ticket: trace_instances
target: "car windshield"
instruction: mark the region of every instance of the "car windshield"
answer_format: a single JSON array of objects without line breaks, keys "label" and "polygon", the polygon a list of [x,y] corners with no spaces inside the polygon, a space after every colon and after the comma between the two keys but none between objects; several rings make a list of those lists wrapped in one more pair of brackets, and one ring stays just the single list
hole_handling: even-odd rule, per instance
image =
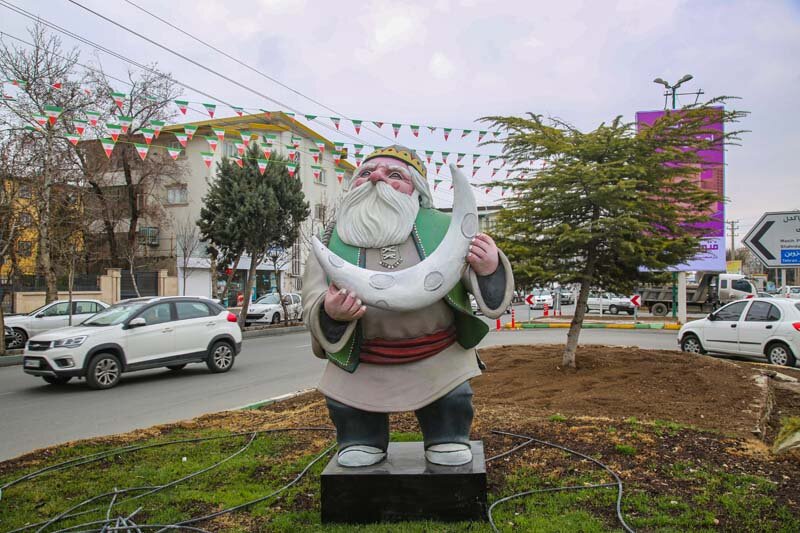
[{"label": "car windshield", "polygon": [[109,307],[85,321],[83,323],[84,326],[107,326],[120,324],[129,318],[149,302],[130,302],[128,303],[122,303]]},{"label": "car windshield", "polygon": [[262,297],[258,299],[255,303],[262,304],[273,304],[277,305],[280,304],[280,299],[278,293],[272,293]]},{"label": "car windshield", "polygon": [[549,292],[543,289],[536,289],[533,291],[533,295],[536,296],[544,296],[549,295]]},{"label": "car windshield", "polygon": [[789,291],[793,294],[800,294],[800,287],[794,287]]},{"label": "car windshield", "polygon": [[35,316],[51,304],[46,304],[34,310],[27,314],[27,316]]}]

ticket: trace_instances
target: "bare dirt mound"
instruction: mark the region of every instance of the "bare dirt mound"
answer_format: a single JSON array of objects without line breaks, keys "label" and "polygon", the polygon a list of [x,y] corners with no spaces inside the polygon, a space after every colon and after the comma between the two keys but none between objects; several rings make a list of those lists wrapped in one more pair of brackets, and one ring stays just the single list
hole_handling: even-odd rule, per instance
[{"label": "bare dirt mound", "polygon": [[758,423],[763,405],[764,392],[755,381],[760,372],[727,361],[677,352],[639,349],[635,347],[618,347],[583,345],[577,351],[578,370],[560,368],[563,345],[508,345],[484,349],[479,352],[488,367],[482,376],[472,381],[478,418],[482,418],[481,409],[492,411],[499,409],[521,421],[526,418],[547,416],[556,414],[618,418],[635,417],[642,420],[668,420],[734,435],[749,436]]}]

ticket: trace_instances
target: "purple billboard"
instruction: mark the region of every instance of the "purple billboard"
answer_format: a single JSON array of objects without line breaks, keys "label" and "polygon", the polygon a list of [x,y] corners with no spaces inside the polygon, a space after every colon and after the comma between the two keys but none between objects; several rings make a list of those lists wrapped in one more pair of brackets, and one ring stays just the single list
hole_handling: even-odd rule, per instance
[{"label": "purple billboard", "polygon": [[[692,260],[684,264],[673,267],[670,271],[709,271],[726,272],[725,226],[724,203],[721,199],[710,214],[711,219],[697,226],[705,230],[705,236],[701,243],[701,249]],[[698,170],[695,174],[696,184],[702,189],[715,192],[720,198],[724,198],[724,146],[720,143],[712,149],[697,152],[702,160]],[[667,112],[663,110],[657,111],[642,111],[636,113],[636,121],[639,126],[651,125]],[[718,131],[721,137],[724,131],[722,122],[716,122],[709,125],[709,130]]]}]

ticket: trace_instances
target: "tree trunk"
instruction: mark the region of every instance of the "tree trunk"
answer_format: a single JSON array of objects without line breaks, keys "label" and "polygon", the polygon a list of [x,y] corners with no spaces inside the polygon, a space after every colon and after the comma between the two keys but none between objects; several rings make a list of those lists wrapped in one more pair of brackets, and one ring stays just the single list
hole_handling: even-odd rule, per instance
[{"label": "tree trunk", "polygon": [[39,259],[46,286],[45,299],[46,304],[56,300],[58,296],[55,275],[51,255],[51,237],[50,233],[51,223],[51,201],[53,178],[50,165],[52,145],[54,141],[52,131],[48,127],[47,145],[44,164],[43,181],[43,187],[39,213],[39,243],[37,256]]},{"label": "tree trunk", "polygon": [[69,314],[69,318],[68,325],[71,326],[73,325],[73,297],[74,275],[74,260],[71,260],[68,275],[68,296],[69,306],[68,310]]},{"label": "tree trunk", "polygon": [[5,341],[4,318],[4,314],[2,302],[3,302],[4,293],[0,292],[0,331],[4,332],[0,337],[0,355],[4,355],[6,347],[5,346]]},{"label": "tree trunk", "polygon": [[588,280],[584,280],[580,286],[579,296],[577,300],[574,314],[570,326],[567,337],[567,341],[562,359],[562,367],[567,368],[577,369],[575,356],[583,321],[585,316],[586,305],[590,290],[590,284]]},{"label": "tree trunk", "polygon": [[215,256],[210,256],[211,282],[211,293],[212,299],[216,300],[219,299],[217,295],[217,285],[218,281],[217,264]]},{"label": "tree trunk", "polygon": [[288,310],[286,303],[284,300],[282,292],[281,273],[277,267],[277,262],[273,262],[273,271],[275,272],[277,292],[278,292],[281,305],[282,309],[283,309],[284,323],[288,323],[289,319]]},{"label": "tree trunk", "polygon": [[130,257],[128,262],[129,264],[129,271],[133,287],[137,297],[141,297],[141,296],[136,279],[135,272],[135,265],[134,258]]},{"label": "tree trunk", "polygon": [[228,295],[230,286],[238,268],[242,255],[241,252],[236,258],[232,267],[231,272],[227,277],[226,282],[225,288],[219,298],[224,301]]},{"label": "tree trunk", "polygon": [[244,328],[250,301],[250,295],[255,279],[256,268],[259,262],[257,256],[250,256],[251,263],[248,272],[247,280],[245,285],[245,289],[242,307],[239,316],[239,326]]},{"label": "tree trunk", "polygon": [[89,183],[96,196],[100,201],[103,221],[103,227],[109,247],[109,252],[111,264],[115,267],[119,265],[119,253],[113,223],[109,212],[108,201],[102,189],[96,181],[89,180]]}]

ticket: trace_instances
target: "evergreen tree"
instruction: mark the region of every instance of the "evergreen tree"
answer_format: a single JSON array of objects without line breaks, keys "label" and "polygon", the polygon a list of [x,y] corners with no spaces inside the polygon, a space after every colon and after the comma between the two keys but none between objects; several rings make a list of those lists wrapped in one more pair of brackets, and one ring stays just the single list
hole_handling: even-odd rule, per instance
[{"label": "evergreen tree", "polygon": [[745,113],[721,108],[727,98],[717,98],[707,103],[668,113],[652,126],[638,131],[635,123],[624,123],[620,117],[585,134],[564,121],[530,114],[526,117],[486,117],[488,122],[507,131],[507,139],[493,142],[503,144],[503,156],[516,176],[509,181],[513,192],[498,220],[498,243],[523,277],[537,283],[580,284],[580,290],[564,353],[563,366],[576,368],[575,355],[590,289],[596,288],[625,293],[697,255],[704,232],[700,224],[709,220],[713,208],[720,199],[715,193],[699,188],[694,178],[700,168],[707,168],[699,152],[738,140],[740,132],[722,133],[709,126],[713,123],[736,122]]}]

